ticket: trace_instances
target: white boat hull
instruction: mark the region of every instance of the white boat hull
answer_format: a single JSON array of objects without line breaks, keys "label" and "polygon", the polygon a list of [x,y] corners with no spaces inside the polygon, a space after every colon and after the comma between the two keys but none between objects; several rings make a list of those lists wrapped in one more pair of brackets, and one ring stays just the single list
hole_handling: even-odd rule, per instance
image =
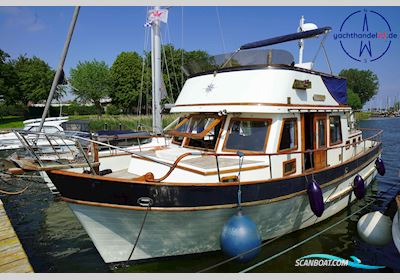
[{"label": "white boat hull", "polygon": [[[225,222],[238,211],[234,208],[192,211],[150,211],[148,215],[136,248],[130,260],[136,260],[197,253],[219,250],[219,236]],[[329,198],[349,188],[355,176],[351,176],[344,181],[324,188],[325,212],[319,219],[311,211],[307,194],[300,195],[281,201],[253,206],[243,207],[243,213],[249,216],[257,225],[263,240],[269,239],[304,228],[319,222],[337,213],[347,207],[356,198],[352,192],[346,194],[330,202]],[[132,250],[146,211],[139,211],[106,207],[101,207],[70,203],[69,205],[89,235],[97,249],[106,263],[127,261]],[[373,161],[359,173],[364,179],[367,187],[377,174]]]},{"label": "white boat hull", "polygon": [[400,255],[400,209],[399,209],[395,216],[393,220],[392,227],[392,235],[394,243]]}]

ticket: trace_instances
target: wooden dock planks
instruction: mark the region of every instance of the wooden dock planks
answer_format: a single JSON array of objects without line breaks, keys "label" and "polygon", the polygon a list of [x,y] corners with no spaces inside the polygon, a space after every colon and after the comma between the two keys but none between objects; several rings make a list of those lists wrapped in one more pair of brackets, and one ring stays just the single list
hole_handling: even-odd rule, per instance
[{"label": "wooden dock planks", "polygon": [[11,224],[4,208],[3,204],[0,199],[0,273],[16,273],[20,272],[24,273],[33,272],[33,270],[31,266],[24,250]]}]

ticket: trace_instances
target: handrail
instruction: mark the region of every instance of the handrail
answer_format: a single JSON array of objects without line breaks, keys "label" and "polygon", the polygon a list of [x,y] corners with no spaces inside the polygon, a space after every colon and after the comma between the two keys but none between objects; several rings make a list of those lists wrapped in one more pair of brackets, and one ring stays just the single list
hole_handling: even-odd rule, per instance
[{"label": "handrail", "polygon": [[[325,151],[339,148],[343,149],[343,147],[352,146],[364,142],[368,141],[373,138],[380,136],[384,131],[380,129],[374,129],[372,128],[368,130],[374,131],[378,132],[374,135],[367,138],[357,142],[343,145],[339,145],[325,148],[321,149],[317,149],[302,151],[294,151],[274,153],[252,153],[244,154],[244,156],[268,156],[268,157],[280,155],[297,154],[301,154],[312,153],[318,151]],[[161,177],[157,179],[149,178],[148,181],[155,182],[160,182],[166,179],[178,165],[178,163],[186,157],[191,156],[212,156],[219,157],[217,156],[231,157],[235,157],[239,156],[235,153],[221,153],[199,152],[193,153],[186,153],[179,156],[175,161],[166,174]],[[269,162],[270,167],[272,162]]]},{"label": "handrail", "polygon": [[86,141],[90,143],[94,143],[99,145],[108,147],[113,149],[122,151],[139,157],[154,161],[154,162],[171,167],[174,165],[163,161],[154,160],[156,159],[149,157],[148,157],[144,155],[136,153],[136,152],[123,148],[109,144],[108,144],[91,139],[86,138],[74,135],[69,135],[69,136],[57,133],[53,133],[35,132],[22,130],[14,129],[12,131],[18,136],[18,134],[24,134],[26,135],[31,134],[41,136],[41,135],[46,136],[50,136],[57,137],[61,139],[65,138],[66,139],[71,139],[71,138],[79,140]]},{"label": "handrail", "polygon": [[[61,138],[81,140],[97,144],[101,146],[105,146],[113,149],[122,151],[143,159],[144,159],[163,165],[170,167],[166,174],[157,179],[148,176],[148,181],[155,182],[160,182],[166,179],[174,170],[183,159],[189,156],[203,156],[226,157],[235,157],[239,156],[235,153],[227,153],[205,152],[191,152],[180,155],[172,164],[164,161],[155,159],[154,157],[148,156],[123,148],[101,142],[95,140],[73,135],[68,136],[56,133],[52,133],[36,132],[21,130],[11,130],[15,133],[27,134],[44,135],[52,136]],[[350,146],[354,146],[380,136],[384,131],[380,129],[368,128],[364,129],[359,127],[359,130],[372,131],[376,131],[376,134],[366,138],[353,143],[317,149],[301,151],[292,151],[273,153],[244,153],[244,156],[268,156],[270,160],[271,156],[295,154],[301,154],[312,153],[318,151],[326,151],[334,149],[342,149]],[[154,136],[157,138],[164,138],[166,137],[160,136]],[[379,143],[381,141],[373,140]],[[142,137],[141,135],[136,138]]]}]

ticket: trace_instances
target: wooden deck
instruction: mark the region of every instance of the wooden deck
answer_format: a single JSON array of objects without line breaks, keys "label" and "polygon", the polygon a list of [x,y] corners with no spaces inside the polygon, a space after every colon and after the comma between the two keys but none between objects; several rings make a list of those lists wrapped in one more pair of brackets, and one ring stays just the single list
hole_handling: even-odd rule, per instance
[{"label": "wooden deck", "polygon": [[27,273],[33,271],[26,254],[11,224],[4,208],[3,204],[0,199],[0,272],[3,273],[9,272],[10,273],[14,273],[23,272]]}]

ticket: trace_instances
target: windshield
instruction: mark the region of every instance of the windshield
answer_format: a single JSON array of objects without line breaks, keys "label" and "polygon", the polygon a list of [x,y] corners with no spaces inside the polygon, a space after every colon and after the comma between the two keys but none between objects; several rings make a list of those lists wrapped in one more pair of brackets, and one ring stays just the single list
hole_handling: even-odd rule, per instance
[{"label": "windshield", "polygon": [[197,148],[209,150],[214,150],[220,132],[223,124],[223,117],[217,115],[211,114],[206,114],[200,115],[191,115],[185,118],[172,130],[167,131],[167,133],[174,136],[173,141],[174,143],[179,145],[183,144],[184,147]]},{"label": "windshield", "polygon": [[217,115],[192,115],[185,118],[172,130],[167,131],[168,134],[175,136],[180,136],[194,138],[202,138],[213,128],[221,121],[221,117]]},{"label": "windshield", "polygon": [[242,67],[248,66],[280,64],[291,65],[294,61],[293,55],[288,51],[277,49],[260,49],[256,50],[241,50],[232,57],[233,53],[228,53],[214,56],[210,56],[206,54],[199,55],[190,59],[188,63],[184,65],[184,70],[188,75],[192,75],[208,71],[216,70],[221,68]]}]

